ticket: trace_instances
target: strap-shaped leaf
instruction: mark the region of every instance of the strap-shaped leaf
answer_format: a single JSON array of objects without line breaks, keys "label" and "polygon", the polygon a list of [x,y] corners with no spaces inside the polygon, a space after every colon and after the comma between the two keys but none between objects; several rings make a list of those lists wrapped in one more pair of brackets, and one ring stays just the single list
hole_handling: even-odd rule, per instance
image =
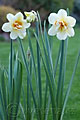
[{"label": "strap-shaped leaf", "polygon": [[14,71],[14,96],[13,109],[13,115],[12,113],[13,117],[12,115],[13,119],[14,120],[16,120],[18,114],[18,110],[20,101],[21,90],[22,86],[22,64],[18,58],[15,62]]},{"label": "strap-shaped leaf", "polygon": [[[46,26],[46,21],[44,21],[44,35],[46,47],[48,54],[49,59],[51,66],[52,72],[53,70],[53,75],[54,75],[53,67],[53,63],[52,59],[51,50],[48,37],[47,35]],[[55,76],[53,76],[53,77],[54,77]]]}]

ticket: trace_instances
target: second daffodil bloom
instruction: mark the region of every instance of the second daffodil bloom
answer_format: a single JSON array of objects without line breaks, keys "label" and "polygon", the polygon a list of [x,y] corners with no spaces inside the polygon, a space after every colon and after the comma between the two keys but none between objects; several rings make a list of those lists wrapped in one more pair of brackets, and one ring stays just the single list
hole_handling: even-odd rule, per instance
[{"label": "second daffodil bloom", "polygon": [[76,19],[72,17],[67,15],[67,13],[64,9],[60,9],[57,14],[55,13],[51,13],[48,19],[49,23],[52,24],[51,28],[49,29],[48,34],[51,36],[57,35],[57,38],[60,40],[64,40],[68,37],[67,36],[71,37],[74,36],[75,33],[73,27],[74,27],[76,23]]},{"label": "second daffodil bloom", "polygon": [[32,10],[31,12],[24,12],[24,13],[26,17],[27,22],[29,22],[30,23],[35,21],[36,19],[37,21],[37,13],[36,12]]},{"label": "second daffodil bloom", "polygon": [[26,35],[26,28],[29,28],[30,27],[30,23],[27,23],[25,19],[24,18],[23,14],[20,12],[19,11],[16,15],[10,14],[12,13],[7,14],[7,18],[9,22],[3,24],[2,29],[3,31],[7,32],[11,32],[10,35],[11,40],[12,39],[17,39],[15,38],[20,37],[22,40]]}]

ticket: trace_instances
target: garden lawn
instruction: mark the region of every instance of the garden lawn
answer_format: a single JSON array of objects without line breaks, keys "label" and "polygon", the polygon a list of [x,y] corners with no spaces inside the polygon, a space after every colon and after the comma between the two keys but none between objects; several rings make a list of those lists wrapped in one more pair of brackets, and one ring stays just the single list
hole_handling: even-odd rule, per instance
[{"label": "garden lawn", "polygon": [[[80,60],[79,62],[75,76],[70,93],[66,108],[64,116],[64,119],[62,120],[80,120]],[[69,39],[68,44],[67,62],[67,66],[65,83],[65,89],[66,91],[69,81],[70,81],[74,66],[76,58],[78,54],[78,52],[80,48],[80,28],[76,28],[75,31],[76,32],[75,37]],[[10,50],[10,42],[0,42],[0,65],[5,66],[7,69],[8,67],[8,61]],[[57,37],[53,37],[53,47],[52,52],[53,58],[53,62],[55,65],[55,62],[58,50],[60,43],[60,41],[55,38]],[[25,69],[23,66],[23,85],[25,89],[26,92],[26,76]],[[35,39],[32,35],[32,40],[31,40],[33,47],[35,58],[36,56],[36,46]],[[19,44],[18,43],[14,41],[13,44],[15,52],[17,50],[18,50],[20,54]],[[25,48],[26,53],[27,55],[28,44],[28,40],[26,39],[22,41],[24,42],[23,43]],[[42,79],[45,77],[45,73],[43,72],[42,73],[43,76]],[[50,118],[50,113],[49,115],[49,120],[53,120],[51,119]],[[58,79],[58,75],[56,76],[56,80]],[[59,68],[57,70],[57,74],[58,74]],[[43,86],[45,84],[44,80],[43,82]],[[43,69],[41,70],[43,71]]]}]

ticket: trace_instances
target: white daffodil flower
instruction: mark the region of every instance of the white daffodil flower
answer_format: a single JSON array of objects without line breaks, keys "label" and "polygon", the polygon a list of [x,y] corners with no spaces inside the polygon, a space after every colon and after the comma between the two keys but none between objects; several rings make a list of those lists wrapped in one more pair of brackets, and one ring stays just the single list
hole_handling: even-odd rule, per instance
[{"label": "white daffodil flower", "polygon": [[36,19],[37,21],[37,13],[36,12],[32,10],[31,12],[24,12],[24,13],[26,17],[27,22],[29,22],[30,23],[35,21]]},{"label": "white daffodil flower", "polygon": [[10,35],[11,40],[12,39],[17,39],[15,38],[20,37],[22,40],[26,35],[26,28],[29,28],[30,27],[30,23],[27,23],[25,19],[24,18],[23,14],[20,12],[19,11],[16,15],[10,14],[12,13],[7,14],[7,18],[9,22],[3,24],[2,29],[3,31],[7,32],[11,32]]},{"label": "white daffodil flower", "polygon": [[74,27],[76,23],[76,19],[72,17],[67,15],[67,13],[64,9],[60,9],[57,14],[55,13],[51,13],[48,18],[49,23],[52,24],[51,28],[49,29],[48,34],[51,36],[57,35],[57,38],[60,40],[64,40],[68,37],[67,36],[71,37],[74,36],[75,33],[73,27]]}]

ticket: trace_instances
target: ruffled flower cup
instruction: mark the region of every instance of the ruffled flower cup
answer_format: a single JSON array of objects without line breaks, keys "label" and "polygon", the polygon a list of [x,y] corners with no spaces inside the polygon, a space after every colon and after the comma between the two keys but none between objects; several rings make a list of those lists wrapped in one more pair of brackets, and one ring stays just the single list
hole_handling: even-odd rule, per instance
[{"label": "ruffled flower cup", "polygon": [[64,9],[60,9],[57,14],[55,13],[51,13],[48,18],[49,23],[52,25],[48,32],[49,35],[52,36],[56,35],[59,40],[64,40],[69,36],[70,37],[74,36],[75,33],[73,27],[74,27],[76,23],[76,19],[72,17],[67,15],[67,13]]},{"label": "ruffled flower cup", "polygon": [[7,18],[9,22],[3,24],[2,29],[4,32],[11,32],[10,35],[11,40],[12,39],[16,39],[18,37],[22,39],[26,36],[26,28],[29,28],[30,27],[30,23],[27,23],[27,22],[24,18],[23,14],[20,12],[19,11],[16,15],[10,14],[12,13],[7,14]]}]

